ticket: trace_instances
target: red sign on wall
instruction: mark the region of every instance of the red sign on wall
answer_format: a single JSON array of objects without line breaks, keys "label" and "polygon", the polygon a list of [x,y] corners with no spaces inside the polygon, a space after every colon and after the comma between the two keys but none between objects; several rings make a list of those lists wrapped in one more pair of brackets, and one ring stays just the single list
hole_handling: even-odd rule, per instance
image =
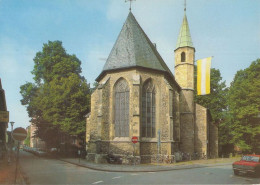
[{"label": "red sign on wall", "polygon": [[138,137],[137,136],[133,136],[132,139],[132,143],[136,144],[138,141]]}]

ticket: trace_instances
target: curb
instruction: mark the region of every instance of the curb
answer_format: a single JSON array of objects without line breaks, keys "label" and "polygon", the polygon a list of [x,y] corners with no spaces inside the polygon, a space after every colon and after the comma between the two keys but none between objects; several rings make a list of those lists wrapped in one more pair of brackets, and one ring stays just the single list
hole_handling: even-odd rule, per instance
[{"label": "curb", "polygon": [[69,161],[62,159],[56,159],[58,160],[72,164],[78,166],[94,170],[108,172],[123,172],[121,173],[128,172],[137,172],[135,173],[144,172],[162,172],[167,171],[182,170],[186,169],[203,168],[215,166],[223,166],[229,164],[231,163],[227,163],[213,164],[204,165],[196,166],[197,165],[190,166],[186,166],[184,165],[179,168],[176,166],[177,168],[164,169],[142,170],[135,169],[133,170],[119,170],[107,169],[97,168],[81,164]]}]

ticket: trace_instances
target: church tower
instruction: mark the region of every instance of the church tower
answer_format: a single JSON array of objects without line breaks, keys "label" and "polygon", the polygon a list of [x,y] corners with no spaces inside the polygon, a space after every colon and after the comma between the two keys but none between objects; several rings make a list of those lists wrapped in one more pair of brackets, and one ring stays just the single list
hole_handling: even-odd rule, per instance
[{"label": "church tower", "polygon": [[175,51],[175,79],[182,89],[180,97],[180,112],[181,130],[180,151],[191,154],[194,152],[194,136],[195,120],[194,97],[194,69],[195,49],[193,45],[186,15],[186,7],[185,9],[184,16],[177,43]]}]

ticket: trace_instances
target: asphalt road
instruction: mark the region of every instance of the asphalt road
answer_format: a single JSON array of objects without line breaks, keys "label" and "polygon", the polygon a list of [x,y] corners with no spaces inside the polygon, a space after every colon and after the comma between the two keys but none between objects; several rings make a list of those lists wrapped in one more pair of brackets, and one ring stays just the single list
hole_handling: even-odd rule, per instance
[{"label": "asphalt road", "polygon": [[176,184],[260,184],[260,178],[256,178],[245,176],[234,176],[231,165],[191,169],[181,170],[176,170],[164,172],[142,172],[134,173],[118,172],[120,173],[111,172],[96,171],[53,159],[40,158],[25,152],[20,152],[20,162],[23,173],[29,180],[29,184],[100,184],[98,185],[107,184]]}]

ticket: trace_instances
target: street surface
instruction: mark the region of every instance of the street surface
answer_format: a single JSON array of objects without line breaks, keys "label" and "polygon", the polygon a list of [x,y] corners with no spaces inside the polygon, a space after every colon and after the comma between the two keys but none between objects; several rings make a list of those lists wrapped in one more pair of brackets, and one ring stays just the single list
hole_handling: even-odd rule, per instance
[{"label": "street surface", "polygon": [[29,180],[29,184],[101,184],[99,185],[106,184],[260,184],[260,178],[257,178],[245,176],[234,176],[231,165],[227,165],[214,167],[199,168],[178,170],[159,172],[140,172],[136,173],[120,172],[106,172],[93,170],[78,166],[54,159],[40,158],[28,153],[22,151],[20,154],[20,163],[23,173]]}]

